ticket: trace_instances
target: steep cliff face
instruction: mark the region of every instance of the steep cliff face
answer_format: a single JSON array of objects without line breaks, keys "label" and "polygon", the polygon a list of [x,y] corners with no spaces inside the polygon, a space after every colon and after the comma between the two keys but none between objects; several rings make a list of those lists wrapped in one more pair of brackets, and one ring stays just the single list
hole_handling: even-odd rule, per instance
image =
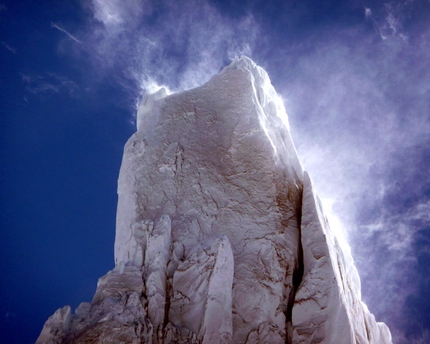
[{"label": "steep cliff face", "polygon": [[67,307],[58,310],[46,323],[37,343],[359,343],[391,343],[391,337],[387,326],[377,322],[360,300],[360,289],[355,268],[340,246],[325,219],[309,178],[302,170],[290,136],[285,111],[265,71],[246,58],[239,58],[204,85],[196,89],[168,96],[163,89],[143,99],[138,111],[138,130],[126,143],[118,185],[119,194],[115,248],[115,268],[100,280],[92,304],[82,303],[73,316]]}]

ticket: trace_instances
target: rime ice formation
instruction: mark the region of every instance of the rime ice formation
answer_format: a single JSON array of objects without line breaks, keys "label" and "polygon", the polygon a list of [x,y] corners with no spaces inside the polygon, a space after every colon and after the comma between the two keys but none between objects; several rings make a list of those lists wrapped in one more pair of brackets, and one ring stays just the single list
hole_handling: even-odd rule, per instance
[{"label": "rime ice formation", "polygon": [[218,75],[199,88],[167,96],[164,89],[144,99],[138,109],[138,130],[126,143],[118,185],[119,196],[115,248],[115,268],[100,279],[92,303],[82,303],[73,315],[69,306],[60,309],[46,322],[37,343],[352,343],[391,344],[391,335],[385,324],[377,322],[361,301],[359,280],[351,258],[343,251],[325,218],[309,177],[302,169],[290,136],[285,111],[265,71],[245,57],[235,60]]}]

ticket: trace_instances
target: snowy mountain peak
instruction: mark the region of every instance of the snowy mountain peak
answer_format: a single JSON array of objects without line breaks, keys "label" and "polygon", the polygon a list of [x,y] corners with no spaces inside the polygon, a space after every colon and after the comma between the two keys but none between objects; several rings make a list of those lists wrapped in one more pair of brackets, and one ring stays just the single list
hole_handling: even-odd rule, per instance
[{"label": "snowy mountain peak", "polygon": [[115,268],[101,278],[91,305],[82,304],[73,316],[67,307],[57,311],[46,323],[37,343],[129,342],[134,343],[360,343],[391,344],[390,332],[384,324],[378,323],[362,303],[354,266],[339,244],[326,219],[309,177],[302,169],[289,132],[285,110],[265,71],[248,58],[242,57],[235,60],[204,85],[195,89],[167,96],[163,90],[146,98],[138,108],[138,131],[126,142],[118,184],[118,203],[115,248]]}]

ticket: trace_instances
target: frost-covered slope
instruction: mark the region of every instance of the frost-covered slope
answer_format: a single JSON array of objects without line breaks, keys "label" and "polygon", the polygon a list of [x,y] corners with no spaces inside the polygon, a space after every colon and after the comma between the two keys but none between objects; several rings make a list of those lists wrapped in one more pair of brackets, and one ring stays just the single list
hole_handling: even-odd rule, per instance
[{"label": "frost-covered slope", "polygon": [[359,284],[354,266],[338,244],[325,219],[309,178],[302,170],[288,130],[288,121],[283,106],[271,84],[266,72],[245,56],[235,61],[202,87],[169,96],[162,90],[143,99],[138,111],[138,130],[126,143],[118,186],[119,195],[115,249],[115,269],[100,280],[96,294],[91,304],[82,304],[73,316],[68,308],[59,309],[46,323],[38,342],[97,343],[119,342],[138,343],[391,343],[390,332],[384,324],[377,323],[360,300]]}]

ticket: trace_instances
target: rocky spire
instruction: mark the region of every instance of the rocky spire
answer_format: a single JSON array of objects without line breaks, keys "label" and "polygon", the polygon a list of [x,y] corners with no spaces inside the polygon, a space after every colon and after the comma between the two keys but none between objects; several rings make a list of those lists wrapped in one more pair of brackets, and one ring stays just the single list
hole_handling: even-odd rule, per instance
[{"label": "rocky spire", "polygon": [[115,268],[100,279],[92,303],[82,303],[72,315],[69,307],[60,308],[46,323],[37,343],[350,343],[391,343],[391,335],[385,324],[377,323],[361,300],[358,275],[350,257],[342,248],[329,226],[309,177],[302,169],[289,133],[288,120],[282,102],[271,84],[267,73],[248,58],[243,57],[235,60],[218,75],[199,88],[167,96],[164,90],[144,98],[139,107],[137,118],[138,130],[126,143],[118,185],[118,204],[115,249]]}]

